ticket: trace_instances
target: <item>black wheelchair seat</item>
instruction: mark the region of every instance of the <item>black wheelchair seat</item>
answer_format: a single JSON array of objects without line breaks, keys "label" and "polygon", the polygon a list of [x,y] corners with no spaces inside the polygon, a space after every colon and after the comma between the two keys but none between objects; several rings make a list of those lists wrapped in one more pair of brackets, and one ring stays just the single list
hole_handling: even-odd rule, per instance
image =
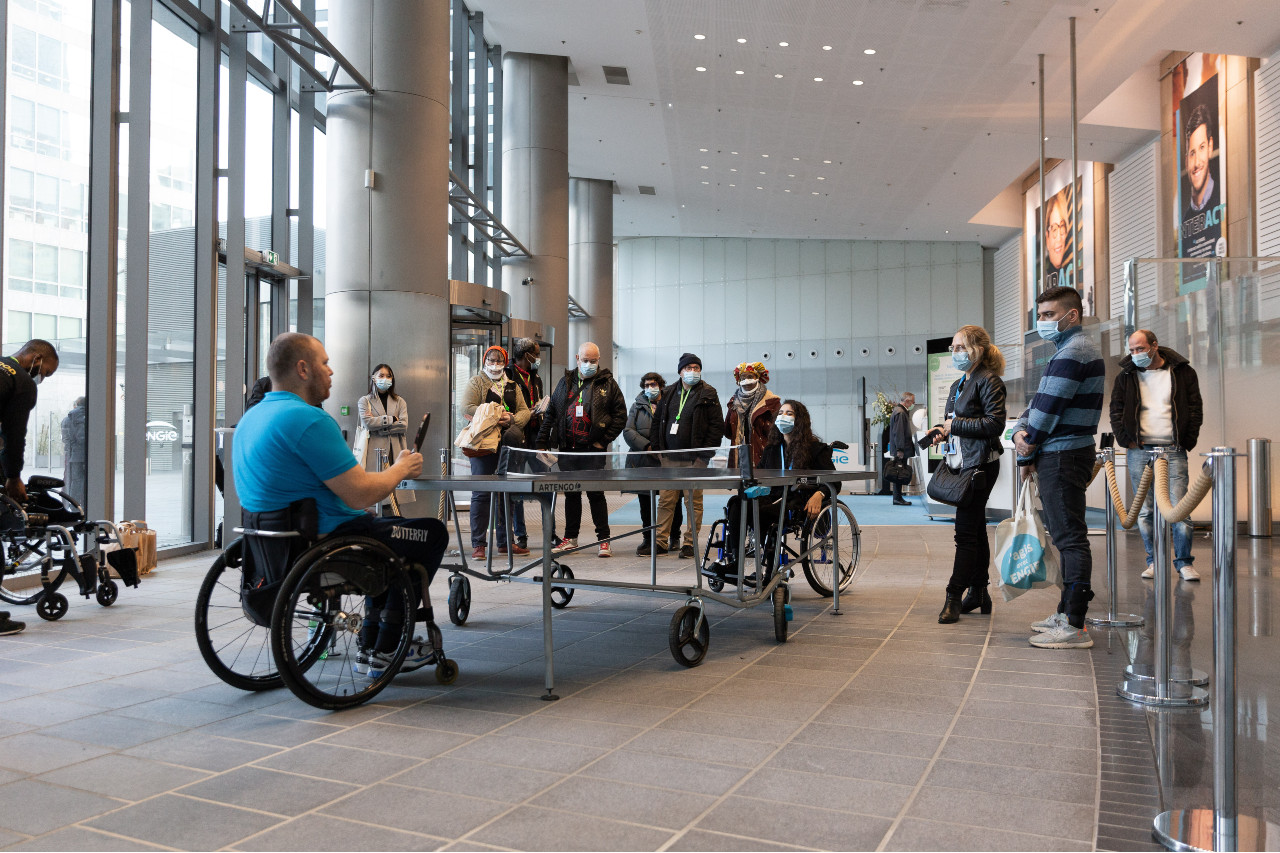
[{"label": "black wheelchair seat", "polygon": [[247,619],[262,627],[270,627],[272,610],[279,590],[289,569],[296,560],[318,537],[318,510],[314,499],[306,498],[281,509],[261,512],[242,511],[244,538],[242,552],[244,563],[240,596],[242,609]]}]

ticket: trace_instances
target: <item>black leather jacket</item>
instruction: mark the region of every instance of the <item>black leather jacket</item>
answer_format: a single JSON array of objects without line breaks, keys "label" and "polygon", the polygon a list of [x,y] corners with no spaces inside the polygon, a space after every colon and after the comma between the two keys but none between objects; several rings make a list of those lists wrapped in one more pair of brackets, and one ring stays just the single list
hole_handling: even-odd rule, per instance
[{"label": "black leather jacket", "polygon": [[1001,438],[1007,417],[1005,384],[1001,378],[989,369],[980,367],[973,374],[962,380],[956,380],[949,389],[947,410],[955,413],[951,424],[951,433],[960,438],[962,466],[968,468],[984,464],[990,452],[1003,453]]}]

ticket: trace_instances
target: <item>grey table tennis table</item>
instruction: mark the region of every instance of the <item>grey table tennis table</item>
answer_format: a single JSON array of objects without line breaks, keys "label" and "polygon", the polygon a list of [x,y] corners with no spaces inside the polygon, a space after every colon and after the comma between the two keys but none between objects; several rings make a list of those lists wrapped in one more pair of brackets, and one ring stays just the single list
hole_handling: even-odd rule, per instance
[{"label": "grey table tennis table", "polygon": [[[715,592],[704,586],[701,568],[695,560],[693,584],[658,584],[655,548],[651,548],[649,583],[575,577],[559,560],[597,544],[553,554],[554,495],[572,492],[656,493],[667,490],[701,490],[740,491],[748,482],[736,471],[719,468],[648,468],[567,470],[536,474],[450,475],[403,481],[399,488],[449,492],[491,492],[510,500],[536,501],[542,507],[542,555],[516,565],[510,551],[507,566],[495,571],[490,557],[485,575],[460,566],[441,566],[456,572],[461,570],[482,579],[541,584],[542,598],[546,700],[555,700],[552,609],[566,606],[574,588],[586,588],[623,593],[683,598],[687,601],[672,618],[671,649],[677,661],[689,667],[701,662],[709,644],[709,627],[703,613],[705,598],[740,609],[775,599],[775,613],[781,613],[779,600],[790,596],[784,587],[788,572],[774,570],[767,583],[756,583],[754,591],[744,588],[745,567],[738,568],[736,589]],[[792,487],[815,484],[827,492],[833,544],[832,614],[840,615],[839,541],[838,490],[841,483],[875,478],[874,472],[756,469],[749,484],[783,489],[784,500]],[[739,555],[746,554],[747,511],[752,499],[740,502]],[[763,578],[760,547],[755,549],[756,578]],[[642,534],[643,528],[613,537],[609,541]],[[786,513],[779,513],[778,535],[781,540]]]}]

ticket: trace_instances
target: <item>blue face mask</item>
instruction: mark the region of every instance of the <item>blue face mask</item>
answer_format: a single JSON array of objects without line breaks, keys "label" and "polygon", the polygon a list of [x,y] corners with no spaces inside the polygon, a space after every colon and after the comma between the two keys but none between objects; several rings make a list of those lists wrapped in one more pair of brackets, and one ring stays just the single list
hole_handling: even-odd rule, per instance
[{"label": "blue face mask", "polygon": [[971,359],[967,351],[953,352],[951,356],[952,364],[955,369],[963,371],[967,371],[971,366]]},{"label": "blue face mask", "polygon": [[697,385],[701,380],[701,375],[700,371],[694,371],[690,370],[682,373],[682,380],[686,386],[692,387]]},{"label": "blue face mask", "polygon": [[795,423],[794,417],[779,415],[776,418],[774,423],[780,433],[787,434],[793,430]]},{"label": "blue face mask", "polygon": [[580,363],[579,368],[581,375],[585,378],[589,378],[595,375],[598,368],[598,364],[586,363]]},{"label": "blue face mask", "polygon": [[1141,353],[1136,353],[1131,356],[1134,365],[1140,369],[1145,369],[1150,366],[1152,359],[1151,352],[1143,352]]},{"label": "blue face mask", "polygon": [[1037,320],[1037,331],[1041,338],[1050,342],[1055,343],[1060,340],[1065,331],[1059,329],[1060,320]]},{"label": "blue face mask", "polygon": [[661,392],[661,388],[645,388],[644,391],[645,396],[650,400],[655,400],[659,399]]},{"label": "blue face mask", "polygon": [[394,382],[390,379],[380,378],[375,380],[375,387],[382,392],[387,392],[391,387]]},{"label": "blue face mask", "polygon": [[530,371],[536,372],[540,368],[541,362],[540,358],[534,360],[529,366]]}]

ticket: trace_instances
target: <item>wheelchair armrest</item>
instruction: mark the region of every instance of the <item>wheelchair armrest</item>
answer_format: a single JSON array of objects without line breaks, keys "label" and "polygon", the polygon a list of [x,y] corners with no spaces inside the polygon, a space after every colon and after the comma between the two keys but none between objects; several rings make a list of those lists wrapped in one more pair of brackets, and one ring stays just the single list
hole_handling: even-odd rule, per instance
[{"label": "wheelchair armrest", "polygon": [[249,536],[257,536],[265,538],[300,538],[303,534],[299,531],[273,531],[239,527],[234,527],[233,532]]}]

